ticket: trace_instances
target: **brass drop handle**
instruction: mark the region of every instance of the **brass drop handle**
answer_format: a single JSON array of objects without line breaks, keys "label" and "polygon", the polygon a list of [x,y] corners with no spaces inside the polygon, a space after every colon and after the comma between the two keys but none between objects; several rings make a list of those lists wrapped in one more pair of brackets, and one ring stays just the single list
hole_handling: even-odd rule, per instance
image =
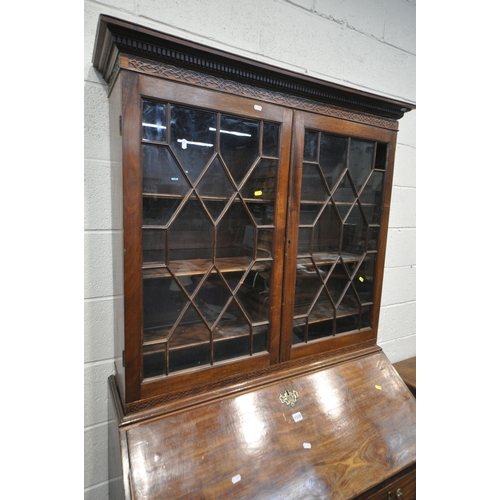
[{"label": "brass drop handle", "polygon": [[[396,498],[399,499],[403,499],[403,492],[401,488],[398,488],[396,491]],[[388,493],[387,500],[392,500],[392,493],[390,490]]]}]

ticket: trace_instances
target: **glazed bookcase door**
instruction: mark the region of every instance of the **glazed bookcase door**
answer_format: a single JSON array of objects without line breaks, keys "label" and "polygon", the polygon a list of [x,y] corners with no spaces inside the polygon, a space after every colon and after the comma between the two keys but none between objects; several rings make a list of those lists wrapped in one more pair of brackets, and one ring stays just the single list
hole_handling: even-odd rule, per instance
[{"label": "glazed bookcase door", "polygon": [[134,225],[126,223],[126,232],[134,235],[141,244],[133,258],[141,259],[142,279],[134,296],[129,298],[130,307],[139,308],[133,331],[138,332],[132,353],[141,360],[141,396],[157,394],[167,388],[180,388],[247,368],[275,363],[279,358],[280,308],[285,221],[286,201],[292,113],[281,108],[199,89],[194,92],[187,86],[140,76],[139,81],[139,97],[136,101],[136,130],[140,135],[140,151],[135,152],[140,164],[137,174],[140,184],[139,191],[133,194],[141,214]]},{"label": "glazed bookcase door", "polygon": [[285,279],[285,287],[293,301],[284,297],[283,330],[292,332],[291,336],[283,337],[282,360],[343,347],[376,338],[379,308],[391,179],[395,136],[390,131],[307,113],[295,112],[291,184],[291,200],[288,216],[288,244]]}]

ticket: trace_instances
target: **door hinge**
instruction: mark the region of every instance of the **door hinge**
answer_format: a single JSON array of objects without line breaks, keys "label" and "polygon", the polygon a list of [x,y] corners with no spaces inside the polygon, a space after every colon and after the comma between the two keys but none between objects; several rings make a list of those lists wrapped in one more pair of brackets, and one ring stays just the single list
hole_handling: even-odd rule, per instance
[{"label": "door hinge", "polygon": [[124,354],[124,350],[122,350],[122,367],[125,367]]},{"label": "door hinge", "polygon": [[120,116],[119,119],[119,131],[121,137],[122,135],[122,116]]}]

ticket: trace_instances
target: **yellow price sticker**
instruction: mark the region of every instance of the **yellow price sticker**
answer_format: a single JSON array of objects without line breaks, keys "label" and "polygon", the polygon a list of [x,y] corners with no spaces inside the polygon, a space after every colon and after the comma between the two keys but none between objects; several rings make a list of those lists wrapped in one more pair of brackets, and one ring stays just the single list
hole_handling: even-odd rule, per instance
[{"label": "yellow price sticker", "polygon": [[254,196],[262,196],[263,193],[262,190],[257,190],[254,192]]},{"label": "yellow price sticker", "polygon": [[382,387],[379,385],[375,385],[375,388],[378,390],[382,390]]}]

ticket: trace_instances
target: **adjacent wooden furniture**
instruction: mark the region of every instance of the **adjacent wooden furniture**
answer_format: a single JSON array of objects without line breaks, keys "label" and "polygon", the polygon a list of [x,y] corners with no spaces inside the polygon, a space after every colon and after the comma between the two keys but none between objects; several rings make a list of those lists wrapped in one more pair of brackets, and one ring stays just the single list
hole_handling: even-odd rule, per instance
[{"label": "adjacent wooden furniture", "polygon": [[394,363],[394,367],[415,397],[416,397],[416,356],[411,358]]},{"label": "adjacent wooden furniture", "polygon": [[110,379],[116,423],[109,436],[121,458],[126,498],[303,498],[309,494],[317,498],[382,498],[414,496],[415,460],[415,401],[376,343],[398,119],[414,106],[278,69],[107,16],[100,16],[93,61],[109,86],[112,160],[123,164],[124,332],[116,338],[116,375]]}]

